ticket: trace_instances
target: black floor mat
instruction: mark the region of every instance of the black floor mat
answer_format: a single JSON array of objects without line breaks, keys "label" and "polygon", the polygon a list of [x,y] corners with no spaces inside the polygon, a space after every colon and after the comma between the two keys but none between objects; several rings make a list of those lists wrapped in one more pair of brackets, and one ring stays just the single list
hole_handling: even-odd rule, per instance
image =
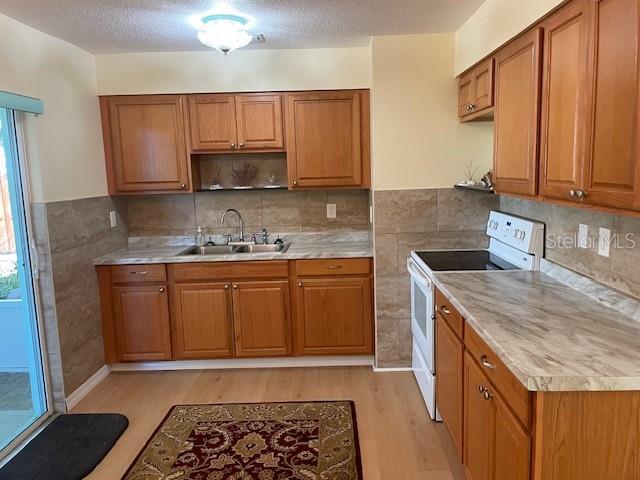
[{"label": "black floor mat", "polygon": [[79,480],[87,476],[107,454],[128,426],[128,418],[119,414],[66,414],[56,418],[40,433],[0,470],[0,480]]}]

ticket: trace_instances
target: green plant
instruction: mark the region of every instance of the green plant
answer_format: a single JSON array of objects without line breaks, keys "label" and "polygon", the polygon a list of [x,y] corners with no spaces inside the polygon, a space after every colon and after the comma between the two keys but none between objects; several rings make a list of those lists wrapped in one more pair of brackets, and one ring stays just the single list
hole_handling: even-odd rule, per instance
[{"label": "green plant", "polygon": [[10,273],[0,276],[0,300],[7,299],[8,294],[20,287],[18,276],[17,269],[14,268]]}]

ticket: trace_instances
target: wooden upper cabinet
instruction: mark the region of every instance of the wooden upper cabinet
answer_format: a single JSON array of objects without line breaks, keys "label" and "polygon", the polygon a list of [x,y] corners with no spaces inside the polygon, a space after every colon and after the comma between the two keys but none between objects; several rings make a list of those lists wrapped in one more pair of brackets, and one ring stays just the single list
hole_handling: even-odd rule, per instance
[{"label": "wooden upper cabinet", "polygon": [[235,95],[222,94],[189,95],[189,110],[191,145],[191,149],[196,152],[217,151],[221,150],[226,151],[235,149],[237,143]]},{"label": "wooden upper cabinet", "polygon": [[574,0],[546,19],[542,25],[544,33],[541,130],[540,139],[540,195],[565,199],[575,198],[575,192],[581,188],[585,150],[584,146],[588,98],[587,83],[588,40],[589,22],[588,13],[590,0]]},{"label": "wooden upper cabinet", "polygon": [[175,359],[191,359],[225,357],[233,357],[233,336],[231,291],[229,283],[197,283],[193,284],[175,284],[172,288],[172,312],[173,354]]},{"label": "wooden upper cabinet", "polygon": [[495,53],[494,162],[494,178],[495,188],[498,193],[510,193],[532,195],[537,194],[538,172],[538,129],[540,105],[541,41],[542,32],[540,28],[535,28],[518,37]]},{"label": "wooden upper cabinet", "polygon": [[101,99],[102,118],[108,181],[110,194],[145,193],[175,191],[185,191],[190,189],[190,161],[186,146],[184,97],[177,95],[147,95],[139,96],[105,97]]},{"label": "wooden upper cabinet", "polygon": [[248,94],[235,96],[238,149],[242,150],[261,149],[283,150],[284,145],[282,101],[282,95],[256,94]]},{"label": "wooden upper cabinet", "polygon": [[460,455],[462,458],[463,444],[463,390],[464,386],[463,379],[464,345],[440,314],[438,312],[436,322],[436,402],[438,409]]},{"label": "wooden upper cabinet", "polygon": [[286,136],[289,182],[290,188],[311,187],[368,187],[370,183],[369,148],[369,95],[367,91],[330,91],[286,94]]},{"label": "wooden upper cabinet", "polygon": [[373,328],[371,276],[364,277],[334,277],[306,279],[300,279],[297,284],[296,299],[297,308],[296,325],[296,354],[371,354],[373,349]]},{"label": "wooden upper cabinet", "polygon": [[274,356],[280,356],[289,354],[289,315],[290,301],[288,280],[276,281],[236,282],[233,285],[233,309],[236,356],[241,357]]},{"label": "wooden upper cabinet", "polygon": [[469,120],[483,116],[487,113],[494,104],[493,100],[494,86],[493,76],[494,70],[494,58],[489,58],[477,65],[459,79],[459,115],[462,121]]},{"label": "wooden upper cabinet", "polygon": [[129,285],[113,287],[113,304],[118,356],[120,361],[168,360],[172,357],[168,300],[166,286],[152,286]]},{"label": "wooden upper cabinet", "polygon": [[282,102],[282,95],[257,93],[236,95],[230,94],[205,94],[189,96],[189,109],[191,144],[191,150],[195,152],[206,152],[252,150],[284,150]]},{"label": "wooden upper cabinet", "polygon": [[640,2],[636,0],[590,0],[593,9],[591,35],[590,69],[592,73],[592,87],[591,112],[589,116],[592,120],[588,159],[584,182],[587,202],[598,205],[628,209],[640,209],[640,47],[639,43],[640,27]]}]

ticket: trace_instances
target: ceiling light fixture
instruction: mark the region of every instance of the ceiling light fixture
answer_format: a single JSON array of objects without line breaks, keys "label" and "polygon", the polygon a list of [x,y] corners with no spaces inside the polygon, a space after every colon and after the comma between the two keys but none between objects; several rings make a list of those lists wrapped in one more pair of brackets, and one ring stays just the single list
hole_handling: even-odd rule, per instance
[{"label": "ceiling light fixture", "polygon": [[215,11],[192,19],[192,23],[199,30],[198,34],[198,38],[203,44],[220,51],[226,55],[230,52],[247,45],[252,41],[253,37],[247,30],[253,25],[252,19],[237,13]]}]

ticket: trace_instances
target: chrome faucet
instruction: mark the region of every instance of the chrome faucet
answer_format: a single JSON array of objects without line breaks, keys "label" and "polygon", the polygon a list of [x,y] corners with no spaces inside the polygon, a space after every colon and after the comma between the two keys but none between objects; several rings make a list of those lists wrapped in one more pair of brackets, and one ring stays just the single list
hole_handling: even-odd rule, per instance
[{"label": "chrome faucet", "polygon": [[239,242],[244,242],[244,222],[242,217],[239,211],[235,209],[231,208],[231,209],[226,210],[222,215],[220,222],[222,224],[224,224],[224,221],[227,214],[231,212],[237,214],[240,223],[239,228]]}]

